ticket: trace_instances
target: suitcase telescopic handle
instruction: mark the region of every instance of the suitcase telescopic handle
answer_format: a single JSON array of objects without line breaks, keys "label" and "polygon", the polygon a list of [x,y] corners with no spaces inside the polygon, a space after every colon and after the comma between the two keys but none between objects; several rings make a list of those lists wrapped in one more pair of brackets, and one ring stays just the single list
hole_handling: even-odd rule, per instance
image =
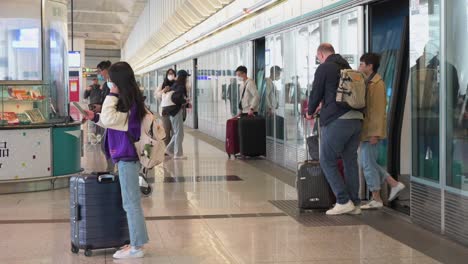
[{"label": "suitcase telescopic handle", "polygon": [[115,177],[114,175],[106,174],[107,175],[102,175],[98,176],[98,182],[101,183],[108,183],[113,182],[115,181]]},{"label": "suitcase telescopic handle", "polygon": [[[313,129],[312,127],[312,132],[313,134],[315,129],[316,130],[319,137],[319,143],[320,141],[320,114],[318,113],[316,113],[312,115],[313,119],[315,119]],[[307,120],[304,114],[304,119],[306,122],[304,122],[304,139],[306,151],[306,161],[310,160],[309,159],[309,148],[307,142],[307,138],[309,137],[307,131],[307,124],[306,124]]]}]

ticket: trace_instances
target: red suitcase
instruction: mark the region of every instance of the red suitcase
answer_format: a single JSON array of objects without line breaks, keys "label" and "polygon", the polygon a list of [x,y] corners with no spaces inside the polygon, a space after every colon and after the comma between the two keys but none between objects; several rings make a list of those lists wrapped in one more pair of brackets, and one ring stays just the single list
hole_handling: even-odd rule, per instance
[{"label": "red suitcase", "polygon": [[238,154],[240,151],[239,143],[238,128],[238,121],[240,119],[236,117],[231,119],[227,120],[226,127],[226,137],[225,148],[229,158],[233,155]]}]

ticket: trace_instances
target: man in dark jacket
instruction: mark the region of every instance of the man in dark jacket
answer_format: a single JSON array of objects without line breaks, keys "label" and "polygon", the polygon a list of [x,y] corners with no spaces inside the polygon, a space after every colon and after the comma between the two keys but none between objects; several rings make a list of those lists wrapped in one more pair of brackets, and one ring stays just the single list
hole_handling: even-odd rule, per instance
[{"label": "man in dark jacket", "polygon": [[[102,61],[96,66],[99,75],[103,82],[100,88],[100,102],[94,105],[93,111],[100,114],[103,103],[106,97],[110,93],[110,89],[108,83],[110,79],[108,71],[112,64],[110,61]],[[101,142],[101,144],[105,144],[105,140],[102,140],[102,138],[105,133],[105,129],[97,125],[96,131],[98,142]],[[111,159],[107,159],[107,171],[113,172],[115,167]],[[104,153],[105,155],[105,150]]]},{"label": "man in dark jacket", "polygon": [[101,91],[99,83],[97,78],[93,78],[93,84],[87,87],[85,92],[84,95],[84,99],[88,99],[89,97],[89,104],[91,105],[98,104],[100,105],[102,100],[101,99]]},{"label": "man in dark jacket", "polygon": [[101,108],[102,105],[106,97],[110,92],[110,88],[108,87],[108,83],[110,80],[108,70],[111,66],[113,64],[109,61],[102,61],[97,65],[97,69],[98,73],[102,76],[103,81],[104,81],[101,87],[101,101],[100,106],[97,107],[97,112],[100,112]]},{"label": "man in dark jacket", "polygon": [[[328,43],[322,43],[317,50],[317,59],[322,63],[316,70],[312,90],[310,94],[309,99],[307,118],[310,119],[322,102],[322,107],[320,111],[321,138],[320,151],[320,164],[331,187],[337,198],[337,202],[334,208],[327,211],[327,215],[352,214],[359,214],[361,210],[359,206],[360,202],[358,194],[359,190],[359,182],[357,158],[357,151],[360,141],[360,136],[362,125],[363,114],[361,112],[339,106],[336,102],[336,91],[339,84],[340,74],[340,69],[349,69],[350,67],[347,61],[338,54],[336,54],[332,45]],[[345,177],[346,181],[341,177],[337,166],[337,159],[343,158],[346,176]]]}]

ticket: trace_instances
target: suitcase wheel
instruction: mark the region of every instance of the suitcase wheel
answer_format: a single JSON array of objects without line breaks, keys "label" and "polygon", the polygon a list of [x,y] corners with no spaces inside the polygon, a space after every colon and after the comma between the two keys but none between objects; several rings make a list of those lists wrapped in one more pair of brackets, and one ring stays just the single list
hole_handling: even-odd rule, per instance
[{"label": "suitcase wheel", "polygon": [[88,257],[92,256],[92,251],[90,249],[86,249],[84,253],[85,256]]},{"label": "suitcase wheel", "polygon": [[79,248],[72,244],[71,247],[71,251],[72,253],[77,254],[79,252]]},{"label": "suitcase wheel", "polygon": [[152,193],[152,189],[151,186],[147,186],[149,187],[140,187],[140,190],[143,195],[148,196]]}]

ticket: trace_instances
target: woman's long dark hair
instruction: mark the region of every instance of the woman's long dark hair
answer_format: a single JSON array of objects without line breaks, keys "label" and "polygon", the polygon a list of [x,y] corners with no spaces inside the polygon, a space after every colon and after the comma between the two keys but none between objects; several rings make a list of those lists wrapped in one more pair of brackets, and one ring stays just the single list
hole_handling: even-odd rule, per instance
[{"label": "woman's long dark hair", "polygon": [[171,87],[174,84],[175,80],[170,81],[169,79],[168,81],[168,76],[171,72],[174,76],[174,78],[176,77],[176,73],[174,69],[171,68],[167,70],[163,83],[162,88],[166,87],[167,86]]},{"label": "woman's long dark hair", "polygon": [[183,76],[178,76],[176,82],[175,80],[175,85],[180,85],[184,87],[185,88],[184,91],[184,95],[187,96],[187,88],[186,86],[187,76],[181,75]]},{"label": "woman's long dark hair", "polygon": [[119,91],[119,98],[117,106],[117,110],[120,112],[129,112],[134,103],[136,105],[138,113],[139,122],[143,119],[146,113],[143,96],[137,84],[135,77],[134,72],[130,65],[126,62],[118,62],[109,67],[109,76],[111,81],[118,87]]}]

